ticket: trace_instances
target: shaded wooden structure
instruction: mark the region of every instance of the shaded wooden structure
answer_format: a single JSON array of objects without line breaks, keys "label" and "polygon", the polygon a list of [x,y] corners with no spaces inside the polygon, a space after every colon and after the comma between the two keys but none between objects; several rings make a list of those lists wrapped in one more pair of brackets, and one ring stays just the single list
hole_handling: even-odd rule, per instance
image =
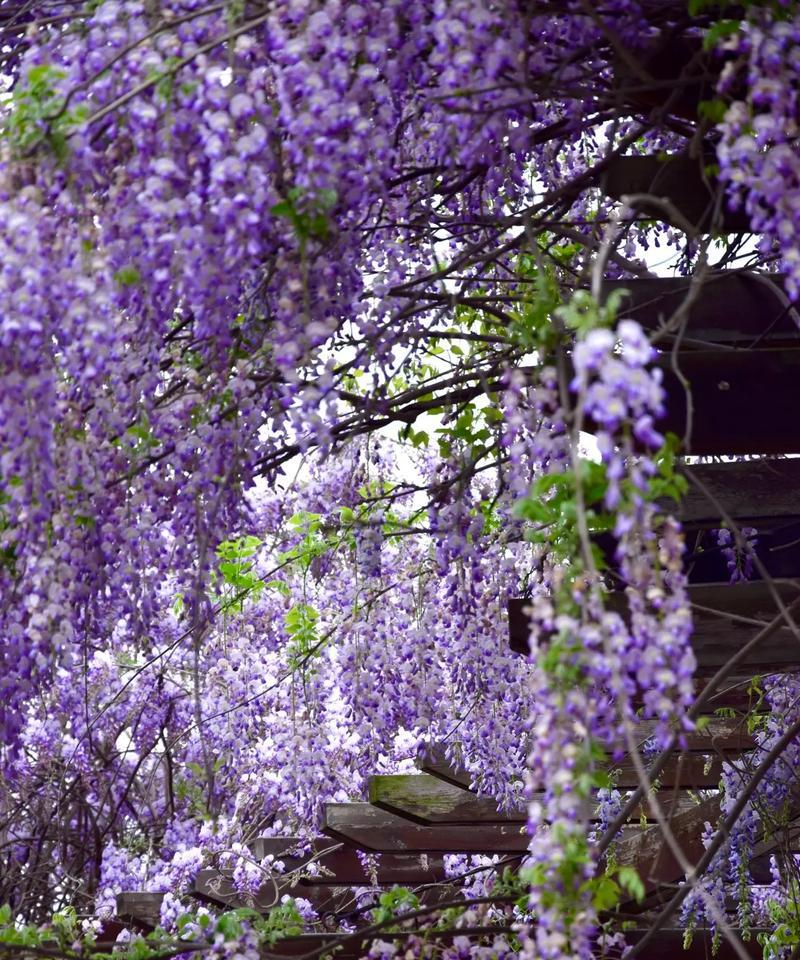
[{"label": "shaded wooden structure", "polygon": [[601,180],[602,190],[613,199],[633,198],[630,207],[643,218],[666,221],[679,228],[691,228],[698,233],[713,229],[725,233],[745,233],[751,230],[749,217],[742,209],[733,209],[720,192],[720,184],[712,172],[712,157],[694,157],[683,154],[665,157],[640,155],[615,157],[606,169]]}]

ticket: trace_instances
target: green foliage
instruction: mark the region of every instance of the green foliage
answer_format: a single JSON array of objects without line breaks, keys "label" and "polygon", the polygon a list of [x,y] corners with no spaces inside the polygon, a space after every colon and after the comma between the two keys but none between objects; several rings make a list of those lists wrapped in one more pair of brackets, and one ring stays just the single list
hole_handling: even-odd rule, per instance
[{"label": "green foliage", "polygon": [[223,590],[222,603],[223,609],[238,612],[242,611],[245,600],[258,598],[267,586],[254,570],[253,565],[254,556],[262,545],[262,541],[257,536],[247,535],[220,544],[216,550],[219,559],[218,570],[223,583],[227,589]]},{"label": "green foliage", "polygon": [[[381,893],[378,900],[378,907],[373,909],[371,918],[373,923],[389,923],[392,919],[401,917],[403,913],[417,909],[419,905],[419,898],[407,888],[396,887],[388,891]],[[388,929],[392,929],[391,925]]]},{"label": "green foliage", "polygon": [[[555,474],[545,474],[534,481],[528,495],[517,503],[514,514],[520,519],[531,521],[534,526],[526,531],[526,536],[533,542],[547,543],[557,556],[565,559],[578,555],[577,504],[577,489],[580,482],[588,529],[590,533],[600,533],[613,528],[613,517],[602,509],[602,501],[608,485],[604,464],[581,458],[576,474],[571,471]],[[595,559],[600,567],[604,564],[599,552]]]},{"label": "green foliage", "polygon": [[297,908],[295,901],[291,899],[273,908],[266,916],[254,922],[254,926],[263,944],[270,947],[283,938],[302,935],[304,928],[303,919]]},{"label": "green foliage", "polygon": [[750,733],[754,733],[757,728],[757,722],[755,718],[759,715],[759,711],[763,710],[765,697],[765,691],[762,677],[757,675],[751,679],[747,692],[750,699],[748,715],[748,729]]},{"label": "green foliage", "polygon": [[173,55],[166,58],[164,67],[160,69],[154,69],[146,76],[146,81],[152,84],[157,97],[165,104],[169,103],[173,97],[175,89],[175,75],[181,63],[181,58]]},{"label": "green foliage", "polygon": [[561,296],[554,270],[538,262],[529,254],[521,254],[517,262],[517,272],[521,280],[527,281],[521,290],[521,302],[517,310],[509,312],[514,322],[509,332],[513,340],[527,351],[547,350],[552,346],[554,331],[551,319],[561,302]]},{"label": "green foliage", "polygon": [[284,621],[285,628],[289,637],[289,662],[294,667],[298,667],[305,663],[318,649],[320,645],[320,640],[317,629],[319,615],[315,608],[306,603],[297,603],[285,614]]},{"label": "green foliage", "polygon": [[141,275],[138,269],[132,265],[127,265],[118,270],[114,275],[114,279],[121,287],[129,287],[137,285],[141,280]]},{"label": "green foliage", "polygon": [[[14,578],[17,572],[16,545],[12,542],[0,549],[0,568],[6,569]],[[0,484],[0,534],[4,533],[10,529],[12,524],[7,511],[3,509],[5,505],[9,503],[11,499],[10,495],[6,493]],[[21,478],[15,477],[11,477],[7,482],[9,486],[17,485],[15,483],[21,482]]]},{"label": "green foliage", "polygon": [[42,144],[46,144],[60,162],[66,157],[68,136],[74,127],[84,121],[88,115],[88,106],[79,103],[71,110],[63,110],[64,98],[58,90],[59,82],[67,77],[64,71],[50,64],[42,64],[28,69],[24,80],[15,87],[12,93],[12,105],[4,124],[3,133],[8,139],[15,153],[26,156]]},{"label": "green foliage", "polygon": [[630,866],[622,866],[618,868],[617,877],[620,887],[627,893],[639,902],[643,902],[646,892],[644,884],[636,869]]},{"label": "green foliage", "polygon": [[789,889],[785,902],[767,901],[766,907],[774,928],[768,933],[757,934],[757,939],[762,948],[764,960],[774,960],[789,955],[800,943],[800,885],[794,877],[790,882]]},{"label": "green foliage", "polygon": [[621,303],[629,291],[622,289],[614,290],[603,304],[599,304],[589,291],[580,289],[575,291],[571,299],[556,310],[555,314],[564,324],[566,328],[575,332],[582,337],[592,329],[611,327],[614,323]]},{"label": "green foliage", "polygon": [[50,924],[40,927],[15,922],[11,907],[7,904],[0,906],[0,943],[22,948],[29,948],[34,952],[42,950],[73,954],[75,942],[82,939],[93,940],[93,935],[85,938],[81,931],[76,911],[71,906],[53,914]]},{"label": "green foliage", "polygon": [[133,457],[147,456],[158,444],[158,440],[152,430],[149,420],[145,414],[136,423],[127,428],[125,433],[128,438],[129,450]]},{"label": "green foliage", "polygon": [[724,100],[717,98],[698,101],[698,116],[702,119],[706,120],[715,125],[721,123],[727,111],[728,107]]},{"label": "green foliage", "polygon": [[741,25],[741,20],[725,19],[721,19],[711,26],[705,35],[703,40],[704,50],[712,49],[731,36],[739,32]]},{"label": "green foliage", "polygon": [[298,187],[289,188],[285,199],[272,207],[271,212],[274,216],[288,220],[303,247],[309,239],[326,240],[330,231],[330,214],[336,205],[338,198],[335,190],[325,189],[310,194]]},{"label": "green foliage", "polygon": [[681,440],[674,434],[670,433],[666,435],[663,445],[653,458],[658,472],[650,479],[648,489],[648,498],[652,501],[662,498],[668,498],[678,502],[688,493],[688,482],[684,476],[676,471],[676,467]]},{"label": "green foliage", "polygon": [[280,554],[278,561],[283,564],[296,564],[304,574],[308,574],[314,560],[324,555],[334,545],[334,541],[329,538],[323,529],[323,515],[304,511],[300,511],[289,518],[288,525],[290,533],[294,536],[300,535],[300,539],[294,546]]},{"label": "green foliage", "polygon": [[[298,936],[304,932],[304,922],[294,900],[289,899],[272,909],[264,916],[248,907],[227,911],[216,917],[206,913],[185,913],[177,919],[178,938],[168,937],[163,930],[158,929],[146,937],[135,935],[127,945],[115,945],[114,956],[123,960],[147,960],[179,949],[181,944],[203,942],[206,938],[217,940],[220,936],[226,944],[239,940],[245,932],[246,925],[253,930],[262,946],[272,946],[284,937]],[[51,953],[59,953],[65,957],[92,954],[97,957],[105,956],[96,950],[85,951],[85,947],[93,947],[94,933],[83,934],[75,909],[70,907],[53,915],[49,924],[39,927],[15,923],[11,907],[6,904],[0,908],[0,943]]]},{"label": "green foliage", "polygon": [[497,896],[508,896],[518,897],[517,905],[521,910],[526,910],[528,906],[528,885],[521,875],[519,871],[506,867],[500,875],[496,878],[492,890]]}]

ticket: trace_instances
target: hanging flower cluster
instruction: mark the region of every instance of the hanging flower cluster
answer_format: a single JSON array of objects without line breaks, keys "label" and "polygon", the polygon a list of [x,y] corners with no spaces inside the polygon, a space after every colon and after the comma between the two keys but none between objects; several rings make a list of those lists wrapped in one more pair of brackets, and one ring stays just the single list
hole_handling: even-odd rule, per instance
[{"label": "hanging flower cluster", "polygon": [[[624,320],[613,330],[594,328],[576,342],[572,357],[575,372],[564,404],[574,403],[572,416],[576,431],[591,421],[595,426],[602,469],[586,461],[573,461],[573,471],[551,474],[533,486],[533,493],[572,487],[568,525],[562,534],[571,541],[567,563],[555,550],[544,562],[549,569],[532,596],[533,717],[528,781],[531,852],[528,867],[534,923],[529,947],[532,957],[554,958],[593,956],[598,907],[597,864],[588,840],[593,790],[609,786],[602,768],[605,757],[636,745],[632,733],[638,710],[655,720],[657,742],[668,743],[675,725],[686,725],[685,714],[693,699],[694,656],[690,646],[691,620],[686,601],[680,529],[674,519],[660,517],[649,493],[650,480],[659,470],[653,456],[663,439],[653,426],[662,409],[663,397],[659,370],[651,366],[655,354],[640,326]],[[613,512],[616,547],[610,569],[616,587],[624,589],[627,613],[616,612],[603,584],[597,549],[588,537],[602,507]]]},{"label": "hanging flower cluster", "polygon": [[800,17],[790,11],[788,16],[777,15],[770,5],[753,10],[751,17],[725,45],[737,56],[722,72],[719,89],[724,95],[734,90],[738,98],[742,85],[747,95],[732,102],[719,127],[722,137],[718,150],[721,177],[728,185],[733,201],[744,205],[755,233],[760,234],[760,246],[765,254],[779,253],[781,265],[786,274],[787,291],[793,300],[800,296],[800,255],[796,242],[800,221],[800,152],[797,145],[800,132],[800,101],[795,78],[800,68]]}]

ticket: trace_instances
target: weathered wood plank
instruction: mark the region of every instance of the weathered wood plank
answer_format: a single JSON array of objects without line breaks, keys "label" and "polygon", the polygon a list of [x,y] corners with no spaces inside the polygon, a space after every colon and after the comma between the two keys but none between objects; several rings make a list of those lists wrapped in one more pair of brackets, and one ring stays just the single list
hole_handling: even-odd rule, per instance
[{"label": "weathered wood plank", "polygon": [[[800,519],[795,517],[772,524],[761,523],[758,529],[756,553],[768,577],[780,580],[790,580],[800,577]],[[698,532],[688,529],[687,534],[687,552],[683,561],[691,586],[723,584],[730,580],[730,571],[727,565],[727,560],[713,537],[707,535],[698,537]],[[752,575],[754,583],[761,579],[759,570],[754,567]]]},{"label": "weathered wood plank", "polygon": [[[317,912],[322,916],[352,911],[357,905],[363,910],[369,899],[356,895],[352,885],[323,884],[289,879],[271,878],[266,880],[254,897],[243,897],[236,891],[232,877],[233,871],[209,868],[200,871],[195,878],[191,895],[198,900],[221,908],[232,909],[247,907],[266,913],[280,903],[284,896],[306,899],[311,902]],[[425,886],[417,884],[420,904],[431,905],[443,900],[452,900],[458,896],[459,887],[446,883]],[[376,903],[380,892],[379,888],[373,896]]]},{"label": "weathered wood plank", "polygon": [[[743,272],[723,271],[706,275],[702,289],[690,307],[684,337],[710,343],[746,348],[757,342],[763,345],[796,345],[800,337],[800,332],[790,310],[786,309],[787,298],[782,276]],[[690,287],[691,278],[646,278],[622,281],[610,280],[603,282],[603,297],[615,291],[624,291],[618,317],[636,319],[646,330],[657,331],[674,315],[686,298]]]},{"label": "weathered wood plank", "polygon": [[[682,227],[681,217],[702,232],[710,229],[717,191],[722,189],[717,181],[704,175],[704,159],[678,155],[663,159],[653,156],[621,156],[614,159],[607,167],[600,186],[609,197],[619,200],[625,195],[638,194],[651,194],[658,198],[667,198],[681,216],[673,218],[660,203],[640,204],[635,208],[641,215]],[[749,218],[743,210],[732,211],[723,203],[720,219],[716,226],[723,232],[748,232],[750,228]]]},{"label": "weathered wood plank", "polygon": [[[664,842],[664,838],[660,827],[656,825],[624,838],[615,847],[615,858],[619,864],[633,866],[638,872],[648,894],[667,884],[674,884],[684,878],[684,871],[671,851]],[[693,864],[699,860],[705,849],[702,838],[705,821],[716,822],[720,814],[720,801],[717,796],[703,801],[694,808],[673,816],[670,821],[670,829],[679,847],[688,861]]]},{"label": "weathered wood plank", "polygon": [[[668,761],[659,777],[659,782],[663,788],[685,789],[716,789],[719,784],[722,766],[719,759],[706,760],[703,755],[690,753],[682,756],[678,755]],[[635,789],[639,784],[639,779],[630,758],[625,758],[621,761],[611,764],[609,768],[614,776],[617,787],[621,789]]]},{"label": "weathered wood plank", "polygon": [[[633,834],[626,834],[616,846],[615,855],[619,863],[635,866],[643,880],[648,894],[653,894],[661,887],[668,886],[671,894],[674,884],[684,879],[684,871],[665,842],[660,826],[654,826]],[[706,821],[716,826],[722,814],[719,795],[703,801],[692,809],[669,818],[671,832],[689,863],[694,864],[704,855],[705,847],[702,838]],[[778,850],[800,848],[800,803],[796,799],[790,813],[791,820],[788,828],[768,837],[762,832],[755,845],[750,863],[754,882],[769,882],[768,856]],[[649,905],[647,899],[643,906]]]},{"label": "weathered wood plank", "polygon": [[266,880],[253,898],[242,897],[235,888],[232,878],[232,872],[208,868],[200,871],[195,878],[191,893],[198,900],[228,909],[247,907],[265,913],[280,903],[282,896],[301,897],[310,901],[319,913],[335,913],[353,907],[355,900],[352,886],[305,883],[290,879],[282,880],[277,877]]},{"label": "weathered wood plank", "polygon": [[424,772],[456,787],[470,789],[472,781],[471,775],[460,767],[457,761],[448,760],[446,745],[435,743],[426,746],[423,752],[417,760],[417,766]]},{"label": "weathered wood plank", "polygon": [[446,879],[442,856],[387,853],[380,857],[373,871],[368,870],[353,848],[329,837],[317,837],[303,850],[297,849],[304,841],[295,837],[261,837],[251,842],[250,847],[258,860],[270,854],[283,861],[286,871],[299,870],[300,883],[325,884],[336,884],[352,886],[390,885],[415,886],[428,883],[440,883]]},{"label": "weathered wood plank", "polygon": [[[748,732],[746,723],[743,718],[731,718],[712,716],[705,716],[700,724],[700,728],[686,733],[686,753],[691,754],[706,754],[718,752],[737,754],[742,751],[754,749],[755,737]],[[451,783],[461,778],[462,783],[468,780],[468,775],[462,770],[458,770],[458,744],[456,744],[455,759],[451,762],[447,756],[447,748],[445,744],[436,742],[427,745],[424,753],[418,761],[420,767],[426,769],[435,767],[442,772],[442,779]],[[657,725],[655,720],[640,720],[636,726],[636,741],[642,747],[656,730]]]},{"label": "weathered wood plank", "polygon": [[[755,745],[755,737],[747,730],[747,724],[744,718],[727,718],[705,715],[699,728],[686,734],[686,748],[687,752],[711,753],[722,751],[726,753],[736,753],[753,749]],[[636,725],[637,741],[641,744],[654,734],[657,724],[655,720],[640,720]]]},{"label": "weathered wood plank", "polygon": [[[698,751],[702,749],[714,750],[711,739],[704,730],[701,736],[691,738],[695,750],[683,756],[677,755],[666,764],[659,778],[662,788],[676,789],[712,789],[718,787],[721,771],[721,762],[717,757],[709,760]],[[617,762],[610,762],[609,769],[615,778],[615,785],[620,789],[634,789],[640,784],[631,758],[624,758]],[[435,769],[446,775],[450,782],[461,774],[447,765],[447,760],[442,758]],[[429,771],[433,769],[426,765],[425,769]]]},{"label": "weathered wood plank", "polygon": [[140,928],[146,931],[152,930],[159,925],[161,904],[165,895],[163,892],[124,892],[117,895],[116,900],[117,917],[125,921],[131,921]]},{"label": "weathered wood plank", "polygon": [[[800,453],[800,419],[779,413],[792,409],[800,376],[800,349],[786,347],[751,350],[713,350],[681,351],[678,365],[691,390],[692,419],[689,445],[684,452],[699,455]],[[683,438],[688,422],[687,391],[673,371],[669,354],[664,354],[658,362],[664,372],[666,414],[657,424],[659,429],[673,432]]]},{"label": "weathered wood plank", "polygon": [[474,793],[428,774],[410,775],[382,775],[370,777],[368,782],[369,802],[379,808],[423,825],[442,823],[469,824],[495,822],[525,822],[528,816],[523,809],[500,811],[492,798],[479,798]]},{"label": "weathered wood plank", "polygon": [[[356,960],[364,955],[370,942],[375,936],[366,935],[361,939],[339,934],[308,934],[300,936],[280,939],[268,949],[271,955],[291,957],[302,956],[329,945],[330,955],[340,960]],[[711,955],[711,931],[697,928],[691,945],[684,950],[683,941],[685,931],[681,928],[666,928],[659,931],[647,950],[646,957],[650,960],[674,960],[679,957],[683,960],[707,960]],[[425,940],[447,943],[458,936],[470,938],[491,936],[491,927],[465,927],[458,929],[443,930],[427,925],[425,933]],[[745,943],[745,948],[753,960],[761,960],[761,950],[756,938],[757,934],[765,931],[761,928],[752,928],[753,939]],[[641,925],[626,931],[625,937],[629,944],[636,944],[648,931],[648,927]],[[717,960],[736,960],[737,955],[724,939],[716,956]],[[381,931],[380,940],[403,941],[407,936],[407,932]],[[735,928],[734,932],[738,935],[742,932]]]},{"label": "weathered wood plank", "polygon": [[[765,458],[745,461],[686,465],[681,468],[687,475],[697,477],[712,495],[741,526],[749,525],[761,529],[765,526],[800,520],[800,458],[787,459]],[[691,484],[686,494],[677,508],[677,515],[685,526],[716,527],[721,525],[719,513],[713,502]],[[669,510],[675,511],[675,504],[670,501]]]},{"label": "weathered wood plank", "polygon": [[375,852],[437,853],[522,853],[527,850],[528,838],[523,825],[518,823],[499,823],[475,824],[468,829],[456,824],[441,824],[424,826],[399,817],[366,803],[329,804],[325,804],[324,831],[330,836],[363,850]]},{"label": "weathered wood plank", "polygon": [[[762,580],[743,583],[690,584],[688,593],[694,616],[694,632],[691,638],[700,676],[707,675],[728,661],[732,653],[740,649],[766,623],[776,615],[777,610],[770,588]],[[739,669],[739,675],[776,670],[800,670],[800,644],[787,627],[783,627],[747,655]],[[527,604],[524,598],[512,598],[508,605],[510,647],[517,653],[528,653],[529,619],[524,612]],[[800,594],[800,583],[788,580],[777,580],[774,585],[784,603],[788,605]],[[608,606],[625,615],[626,599],[620,592],[608,594]]]},{"label": "weathered wood plank", "polygon": [[[693,607],[694,627],[692,643],[698,663],[699,672],[707,674],[728,662],[731,654],[739,649],[778,614],[778,610],[770,587],[761,580],[747,583],[695,585],[690,586],[689,595]],[[739,674],[800,669],[800,643],[788,627],[782,627],[748,654],[737,670]],[[772,584],[786,607],[800,595],[800,585],[797,581],[777,580]]]},{"label": "weathered wood plank", "polygon": [[[724,937],[716,949],[712,951],[713,936],[710,930],[701,928],[694,929],[691,945],[684,947],[685,930],[681,928],[666,928],[659,931],[647,947],[644,956],[649,960],[707,960],[713,956],[716,960],[737,960],[739,955]],[[757,934],[767,931],[763,928],[754,928],[751,932],[751,939],[743,941],[746,953],[755,960],[762,960],[762,950],[757,940]],[[646,926],[625,932],[625,940],[633,946],[649,931]],[[742,931],[734,927],[733,932],[741,939]]]}]

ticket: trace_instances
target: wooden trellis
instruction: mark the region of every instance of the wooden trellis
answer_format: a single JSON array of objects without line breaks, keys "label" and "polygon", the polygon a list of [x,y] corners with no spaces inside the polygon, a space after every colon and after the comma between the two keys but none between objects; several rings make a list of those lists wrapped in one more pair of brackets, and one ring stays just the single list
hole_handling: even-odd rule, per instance
[{"label": "wooden trellis", "polygon": [[[711,676],[776,616],[776,598],[787,607],[800,597],[800,520],[795,495],[800,486],[800,459],[764,459],[764,455],[800,453],[800,422],[782,413],[792,410],[800,377],[800,317],[788,300],[780,277],[737,272],[708,274],[697,292],[688,278],[607,281],[603,293],[626,289],[620,312],[658,335],[669,413],[660,427],[683,436],[689,425],[686,382],[691,388],[690,452],[694,455],[763,455],[751,461],[684,465],[691,487],[678,509],[687,539],[687,569],[695,626],[693,641],[701,680]],[[367,922],[352,889],[406,886],[419,891],[422,904],[435,904],[458,895],[445,870],[443,854],[497,854],[500,868],[519,865],[528,846],[525,809],[504,810],[471,790],[471,775],[458,765],[458,746],[433,743],[421,757],[417,775],[371,776],[367,802],[327,804],[322,835],[308,843],[297,837],[264,837],[250,844],[254,860],[271,855],[283,861],[288,876],[266,880],[251,904],[265,912],[286,894],[311,900],[323,919]],[[719,779],[724,760],[746,768],[759,762],[760,751],[743,718],[710,716],[660,771],[657,786],[634,807],[615,850],[617,862],[635,867],[645,883],[645,903],[625,903],[624,910],[641,920],[625,934],[631,944],[647,934],[649,914],[684,880],[684,869],[667,846],[653,804],[666,813],[673,836],[688,862],[696,864],[704,854],[703,828],[720,820]],[[696,229],[748,230],[747,218],[716,201],[718,187],[697,158],[621,157],[606,165],[600,183],[610,197],[650,194],[655,202],[637,201],[639,213]],[[755,674],[788,672],[800,669],[800,640],[788,623],[779,623],[742,660],[726,684],[708,702],[709,713],[719,706],[744,713],[753,705],[747,682]],[[679,50],[671,40],[659,45],[645,65],[657,82],[674,82],[673,104],[695,117],[698,100],[712,87],[697,58],[697,42],[689,39]],[[758,530],[758,556],[768,577],[731,586],[721,552],[708,546],[707,531],[721,525],[721,515]],[[272,953],[295,957],[326,946],[343,958],[362,956],[369,935],[310,934],[278,942]],[[226,907],[245,905],[235,890],[230,870],[206,869],[198,873],[192,894],[200,901]],[[133,893],[118,897],[119,917],[145,930],[157,925],[161,894]],[[520,654],[528,653],[527,601],[520,597],[509,605],[510,648]],[[671,960],[682,948],[683,930],[663,929],[647,948],[646,960]],[[779,848],[778,838],[761,835],[751,869],[756,883],[769,881],[769,857]],[[634,790],[641,785],[630,757],[608,763],[620,790]],[[782,854],[800,848],[800,804],[790,809]],[[699,929],[685,955],[690,960],[710,955],[709,933]],[[425,932],[444,943],[456,936],[489,936],[500,928]],[[641,723],[636,735],[641,743],[651,735],[653,724]],[[688,295],[691,303],[679,327],[664,325],[683,311]],[[630,102],[644,108],[647,92],[631,93]],[[762,956],[754,937],[745,946],[753,958]],[[625,608],[612,583],[609,604]],[[620,86],[637,87],[621,68]],[[720,958],[734,956],[723,941]],[[383,931],[380,939],[406,936]]]}]

